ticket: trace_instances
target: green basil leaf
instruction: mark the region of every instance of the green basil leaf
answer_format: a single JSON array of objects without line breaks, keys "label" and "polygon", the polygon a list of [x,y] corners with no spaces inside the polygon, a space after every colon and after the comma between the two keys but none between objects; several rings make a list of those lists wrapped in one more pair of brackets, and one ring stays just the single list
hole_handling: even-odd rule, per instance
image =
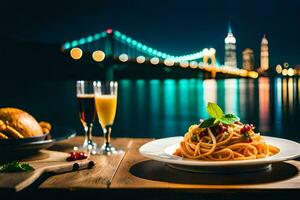
[{"label": "green basil leaf", "polygon": [[225,114],[224,116],[220,118],[220,122],[222,122],[224,124],[233,124],[235,122],[240,120],[239,117],[238,117],[233,114]]},{"label": "green basil leaf", "polygon": [[33,167],[28,164],[21,164],[21,167],[22,171],[27,171],[25,172],[29,171],[33,171],[35,169]]},{"label": "green basil leaf", "polygon": [[0,172],[26,172],[33,171],[34,169],[33,167],[28,164],[24,163],[20,163],[16,161],[13,161],[13,162],[1,165],[0,166]]},{"label": "green basil leaf", "polygon": [[215,124],[219,123],[220,119],[221,118],[217,118],[215,119],[213,124],[215,125]]},{"label": "green basil leaf", "polygon": [[207,112],[212,118],[216,118],[217,119],[222,117],[224,113],[223,112],[221,108],[215,103],[209,102],[207,106]]},{"label": "green basil leaf", "polygon": [[202,122],[201,123],[199,126],[201,128],[205,128],[210,127],[214,125],[215,118],[211,118],[207,119]]}]

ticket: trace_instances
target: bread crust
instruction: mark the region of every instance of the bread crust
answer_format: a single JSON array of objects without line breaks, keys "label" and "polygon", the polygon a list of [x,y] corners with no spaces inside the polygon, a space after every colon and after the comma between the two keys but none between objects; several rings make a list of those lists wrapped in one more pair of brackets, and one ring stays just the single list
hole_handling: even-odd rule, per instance
[{"label": "bread crust", "polygon": [[0,108],[0,120],[1,120],[11,127],[17,131],[24,137],[30,137],[37,136],[43,134],[43,130],[39,124],[35,119],[35,118],[28,113],[22,110],[15,108]]}]

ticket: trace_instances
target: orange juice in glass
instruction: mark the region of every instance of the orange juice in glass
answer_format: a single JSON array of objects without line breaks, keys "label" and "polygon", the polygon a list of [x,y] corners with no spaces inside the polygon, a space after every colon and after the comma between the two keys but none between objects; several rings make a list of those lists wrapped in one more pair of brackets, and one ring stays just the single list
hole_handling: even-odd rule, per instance
[{"label": "orange juice in glass", "polygon": [[113,125],[114,120],[116,112],[117,104],[117,96],[115,95],[101,95],[97,96],[96,94],[95,99],[95,103],[98,116],[99,122],[100,123],[102,128],[105,128],[106,126]]},{"label": "orange juice in glass", "polygon": [[118,86],[117,82],[112,81],[104,82],[99,81],[95,81],[94,84],[95,105],[98,117],[99,122],[102,128],[104,135],[104,144],[103,144],[101,149],[102,153],[107,155],[122,152],[122,150],[118,150],[111,145],[110,137],[111,135],[111,131],[114,121],[116,113],[117,107],[117,94]]}]

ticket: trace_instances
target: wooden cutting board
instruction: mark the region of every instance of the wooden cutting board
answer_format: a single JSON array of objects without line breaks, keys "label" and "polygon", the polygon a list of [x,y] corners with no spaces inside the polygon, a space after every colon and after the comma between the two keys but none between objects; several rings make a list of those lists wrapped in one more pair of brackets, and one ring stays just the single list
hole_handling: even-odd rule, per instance
[{"label": "wooden cutting board", "polygon": [[69,155],[68,153],[46,150],[41,150],[39,154],[33,157],[25,159],[24,161],[32,166],[35,170],[31,172],[6,173],[0,173],[0,188],[10,188],[19,191],[25,188],[31,184],[36,180],[44,173],[48,172],[55,173],[61,173],[83,169],[85,169],[93,167],[95,163],[88,159],[74,161],[70,162],[66,161],[66,159]]}]

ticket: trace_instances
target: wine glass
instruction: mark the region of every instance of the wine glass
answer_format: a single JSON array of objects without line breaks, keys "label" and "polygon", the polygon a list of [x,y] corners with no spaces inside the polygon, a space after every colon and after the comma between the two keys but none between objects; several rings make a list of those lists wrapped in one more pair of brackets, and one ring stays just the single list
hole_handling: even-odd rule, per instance
[{"label": "wine glass", "polygon": [[91,154],[96,154],[98,150],[97,148],[97,144],[92,141],[92,134],[93,126],[96,116],[95,104],[94,93],[93,81],[86,81],[80,80],[76,82],[77,99],[79,111],[79,114],[80,120],[84,128],[85,132],[85,139],[83,145],[82,145],[78,147],[74,147],[74,151],[79,149],[84,150],[88,150]]},{"label": "wine glass", "polygon": [[102,154],[106,154],[106,155],[119,153],[123,151],[122,150],[114,148],[111,144],[111,132],[114,121],[117,108],[117,97],[118,83],[113,81],[102,82],[100,81],[95,81],[94,84],[95,104],[99,122],[103,130],[104,136],[104,143],[101,148],[101,149]]}]

